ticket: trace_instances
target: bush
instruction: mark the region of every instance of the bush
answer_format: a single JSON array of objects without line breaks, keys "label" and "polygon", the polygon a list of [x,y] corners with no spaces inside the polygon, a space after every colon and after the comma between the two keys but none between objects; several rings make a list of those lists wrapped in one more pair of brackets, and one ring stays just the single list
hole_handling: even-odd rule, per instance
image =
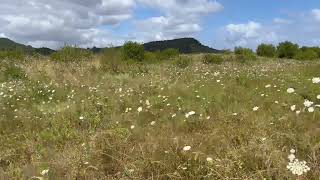
[{"label": "bush", "polygon": [[121,54],[118,49],[113,48],[109,48],[105,50],[104,51],[100,57],[100,65],[101,69],[114,72],[115,73],[119,73],[121,70]]},{"label": "bush", "polygon": [[176,58],[175,63],[177,67],[182,68],[187,68],[192,62],[192,61],[191,57],[185,56],[180,56]]},{"label": "bush", "polygon": [[206,54],[203,59],[203,63],[206,64],[220,64],[224,61],[223,60],[222,56],[218,55],[208,54]]},{"label": "bush", "polygon": [[144,58],[144,53],[145,53],[143,45],[142,45],[138,43],[129,41],[130,42],[126,42],[122,48],[122,53],[124,61],[125,60],[130,60],[139,61],[141,62]]},{"label": "bush", "polygon": [[22,79],[26,78],[26,74],[22,68],[19,65],[12,61],[2,61],[0,64],[0,81],[6,81],[11,80]]},{"label": "bush", "polygon": [[251,49],[248,48],[236,47],[234,51],[236,55],[237,60],[241,61],[239,62],[244,62],[248,60],[256,60],[256,57],[254,53]]},{"label": "bush", "polygon": [[158,52],[158,56],[160,60],[171,60],[177,57],[178,55],[179,57],[179,50],[171,48],[167,48],[169,49],[165,49],[165,50],[160,52],[159,54]]},{"label": "bush", "polygon": [[256,51],[258,56],[267,57],[275,57],[276,55],[276,50],[275,46],[274,46],[271,44],[260,44],[257,49]]},{"label": "bush", "polygon": [[317,52],[316,53],[313,49],[309,48],[307,49],[300,49],[297,54],[296,54],[294,58],[298,60],[314,60],[318,58],[319,58]]},{"label": "bush", "polygon": [[277,53],[279,58],[287,58],[291,59],[295,57],[299,50],[299,46],[296,44],[291,43],[293,42],[285,41],[287,42],[283,42],[278,45],[277,49]]},{"label": "bush", "polygon": [[26,55],[25,54],[22,50],[16,49],[14,50],[4,50],[0,51],[0,60],[2,59],[17,60],[24,60]]},{"label": "bush", "polygon": [[66,46],[54,53],[50,56],[51,60],[55,61],[66,62],[72,62],[79,61],[88,60],[92,58],[93,54],[90,50],[84,49],[79,48],[75,46]]}]

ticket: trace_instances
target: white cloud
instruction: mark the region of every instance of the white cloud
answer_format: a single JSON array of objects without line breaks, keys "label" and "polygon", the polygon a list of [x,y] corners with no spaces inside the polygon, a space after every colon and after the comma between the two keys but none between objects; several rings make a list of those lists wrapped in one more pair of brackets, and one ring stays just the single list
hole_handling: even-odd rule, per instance
[{"label": "white cloud", "polygon": [[[107,40],[102,36],[105,33],[103,29],[96,29],[100,26],[112,26],[129,19],[132,17],[133,9],[136,4],[134,0],[67,0],[69,1],[61,0],[50,1],[42,0],[32,0],[28,1],[12,0],[2,0],[0,8],[0,21],[1,31],[8,37],[21,42],[39,46],[48,46],[54,48],[61,46],[65,43],[70,43],[84,46],[95,43],[104,46]],[[118,41],[110,37],[108,40],[113,40]],[[108,32],[107,32],[108,36],[113,36]]]},{"label": "white cloud", "polygon": [[152,8],[159,11],[164,15],[156,17],[153,17],[135,22],[137,29],[138,34],[142,37],[144,41],[159,40],[176,38],[181,37],[185,37],[192,36],[193,34],[202,30],[201,25],[201,18],[206,15],[213,13],[219,12],[223,9],[222,5],[216,1],[206,0],[156,0],[152,1],[148,0],[138,0],[138,2],[142,3],[144,6]]}]

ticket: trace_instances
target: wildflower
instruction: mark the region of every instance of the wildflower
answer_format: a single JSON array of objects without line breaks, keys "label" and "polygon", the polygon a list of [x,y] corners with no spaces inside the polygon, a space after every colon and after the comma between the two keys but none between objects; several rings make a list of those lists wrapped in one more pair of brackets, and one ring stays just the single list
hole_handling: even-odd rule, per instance
[{"label": "wildflower", "polygon": [[176,114],[174,114],[173,113],[172,118],[176,117]]},{"label": "wildflower", "polygon": [[48,174],[49,170],[50,169],[44,169],[46,170],[42,170],[40,174],[43,176],[47,174]]},{"label": "wildflower", "polygon": [[258,111],[259,109],[259,107],[257,106],[253,108],[253,111]]},{"label": "wildflower", "polygon": [[314,107],[309,107],[308,110],[308,112],[313,113],[315,111]]},{"label": "wildflower", "polygon": [[305,107],[311,107],[314,103],[312,101],[306,100],[304,102]]},{"label": "wildflower", "polygon": [[315,84],[319,84],[320,82],[320,77],[314,77],[312,80],[313,83]]},{"label": "wildflower", "polygon": [[320,100],[320,95],[317,95],[317,99]]},{"label": "wildflower", "polygon": [[139,113],[142,112],[143,108],[142,110],[142,107],[139,107],[137,110]]},{"label": "wildflower", "polygon": [[264,87],[266,88],[270,88],[272,86],[269,84]]},{"label": "wildflower", "polygon": [[290,109],[292,110],[290,111],[295,111],[296,109],[296,105],[292,105]]},{"label": "wildflower", "polygon": [[292,173],[292,174],[300,176],[309,171],[310,171],[310,166],[309,168],[306,164],[306,161],[300,161],[297,159],[296,158],[293,162],[289,162],[287,166],[287,170],[288,168]]},{"label": "wildflower", "polygon": [[152,126],[156,124],[156,123],[157,122],[153,121],[149,124]]},{"label": "wildflower", "polygon": [[193,111],[191,111],[187,113],[186,112],[185,117],[188,118],[196,113]]},{"label": "wildflower", "polygon": [[84,120],[84,118],[85,117],[81,116],[80,115],[79,120]]},{"label": "wildflower", "polygon": [[206,119],[208,120],[212,117],[209,116],[208,115]]},{"label": "wildflower", "polygon": [[292,174],[300,176],[309,171],[310,171],[310,168],[306,165],[306,161],[298,161],[300,160],[296,159],[295,154],[294,156],[295,150],[293,149],[290,150],[290,155],[288,156],[289,162],[287,166],[287,169],[291,171],[292,173]]},{"label": "wildflower", "polygon": [[136,127],[133,125],[129,128],[134,129]]},{"label": "wildflower", "polygon": [[146,100],[146,105],[149,106],[150,106],[150,104],[149,100]]},{"label": "wildflower", "polygon": [[295,89],[291,88],[288,88],[287,91],[287,93],[291,94],[295,92]]},{"label": "wildflower", "polygon": [[238,113],[234,113],[231,115],[236,116],[238,115]]},{"label": "wildflower", "polygon": [[297,116],[298,115],[302,112],[299,110],[297,111],[296,112]]},{"label": "wildflower", "polygon": [[212,163],[213,161],[214,160],[210,157],[207,157],[206,160],[207,162]]},{"label": "wildflower", "polygon": [[276,101],[273,103],[278,104],[279,104],[279,101]]},{"label": "wildflower", "polygon": [[184,148],[183,146],[183,151],[189,151],[191,148],[191,146],[185,146]]},{"label": "wildflower", "polygon": [[289,156],[288,154],[288,158],[290,162],[293,162],[295,158],[295,155],[294,154],[290,154]]}]

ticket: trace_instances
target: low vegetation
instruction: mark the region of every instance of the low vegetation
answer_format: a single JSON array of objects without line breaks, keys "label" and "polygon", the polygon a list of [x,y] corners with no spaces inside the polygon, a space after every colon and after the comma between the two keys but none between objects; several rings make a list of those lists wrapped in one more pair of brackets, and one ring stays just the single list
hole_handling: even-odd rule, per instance
[{"label": "low vegetation", "polygon": [[[305,53],[300,60],[289,59],[287,45],[280,45],[275,57],[270,58],[257,56],[252,50],[244,48],[236,48],[234,53],[185,55],[172,49],[155,52],[147,52],[137,43],[129,42],[121,48],[108,48],[103,53],[94,55],[85,50],[73,47],[66,47],[49,57],[42,56],[38,57],[26,56],[22,62],[6,56],[0,60],[0,179],[238,179],[318,179],[320,175],[320,150],[319,146],[320,128],[320,63],[319,58],[310,61],[317,51],[302,47],[297,50]],[[279,51],[287,56],[278,59]],[[269,56],[269,53],[262,53],[263,56]]]}]

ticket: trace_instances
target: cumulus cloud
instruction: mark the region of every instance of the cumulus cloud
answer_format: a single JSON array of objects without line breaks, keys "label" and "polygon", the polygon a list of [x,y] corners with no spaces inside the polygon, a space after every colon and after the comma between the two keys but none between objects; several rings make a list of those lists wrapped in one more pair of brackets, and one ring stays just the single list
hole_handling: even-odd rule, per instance
[{"label": "cumulus cloud", "polygon": [[152,1],[148,0],[139,0],[137,1],[147,7],[155,9],[163,15],[157,17],[153,17],[135,22],[138,34],[144,38],[144,41],[157,40],[169,39],[173,38],[182,37],[192,36],[193,34],[202,30],[201,25],[201,19],[203,16],[221,11],[224,7],[216,1],[206,0],[156,0]]},{"label": "cumulus cloud", "polygon": [[2,0],[0,8],[0,25],[2,28],[1,32],[10,38],[38,46],[49,46],[55,48],[62,45],[65,43],[77,44],[83,46],[94,43],[97,39],[101,39],[97,44],[103,44],[103,42],[107,41],[104,37],[105,34],[111,35],[98,28],[100,26],[114,25],[131,18],[133,9],[136,4],[134,0],[67,0],[69,1],[61,0],[50,1],[42,0],[32,0],[28,1],[12,0]]},{"label": "cumulus cloud", "polygon": [[306,13],[300,13],[290,17],[290,19],[286,18],[274,18],[272,21],[263,23],[260,22],[250,21],[247,23],[237,23],[225,25],[216,35],[221,38],[219,40],[224,47],[244,46],[255,49],[259,43],[267,43],[276,44],[282,41],[286,41],[287,40],[292,41],[301,45],[312,46],[318,46],[320,41],[320,9],[313,9]]}]

